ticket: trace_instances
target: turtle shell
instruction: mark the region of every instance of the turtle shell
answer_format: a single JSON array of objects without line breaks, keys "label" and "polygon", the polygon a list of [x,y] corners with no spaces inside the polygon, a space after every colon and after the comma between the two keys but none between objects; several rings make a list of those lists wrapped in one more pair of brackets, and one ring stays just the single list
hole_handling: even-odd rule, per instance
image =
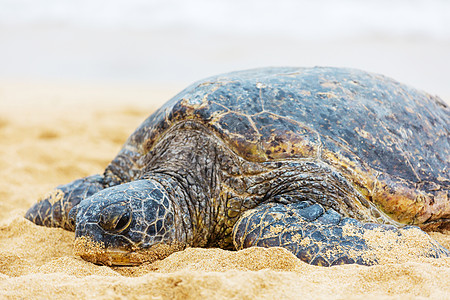
[{"label": "turtle shell", "polygon": [[417,224],[450,217],[449,182],[450,162],[450,108],[439,98],[411,88],[387,77],[352,69],[316,67],[312,68],[267,68],[236,72],[208,78],[190,86],[174,97],[147,119],[129,138],[113,164],[120,162],[121,158],[133,156],[134,165],[127,174],[120,175],[131,179],[139,168],[138,159],[148,154],[166,131],[177,123],[192,120],[203,124],[228,145],[231,150],[246,160],[257,162],[315,159],[322,161],[335,168],[345,177],[366,197],[400,222],[411,224]]}]

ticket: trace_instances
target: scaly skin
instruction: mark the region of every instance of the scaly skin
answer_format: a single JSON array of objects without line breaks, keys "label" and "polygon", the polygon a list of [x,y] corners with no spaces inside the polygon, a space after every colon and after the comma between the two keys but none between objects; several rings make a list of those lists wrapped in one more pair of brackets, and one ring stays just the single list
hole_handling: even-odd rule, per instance
[{"label": "scaly skin", "polygon": [[[373,264],[383,258],[381,248],[371,243],[369,237],[375,233],[385,235],[394,245],[401,246],[412,229],[396,229],[410,223],[428,230],[450,228],[449,131],[450,109],[437,98],[410,88],[385,77],[355,70],[330,68],[269,68],[220,75],[197,83],[183,91],[148,118],[129,138],[121,151],[106,169],[100,181],[82,180],[60,187],[63,206],[46,199],[29,210],[26,217],[39,225],[60,226],[71,230],[76,222],[77,250],[82,257],[96,263],[111,264],[136,264],[161,258],[188,245],[203,247],[219,246],[226,249],[241,248],[256,245],[285,247],[308,263],[323,265],[343,263]],[[417,256],[448,256],[448,251],[431,241],[417,248]],[[322,212],[313,218],[304,218],[304,209]],[[273,214],[277,216],[273,223],[262,221]],[[331,213],[339,217],[331,221],[324,217]],[[336,234],[346,227],[351,234]],[[61,207],[64,222],[58,220]],[[152,217],[156,209],[162,218]],[[429,241],[429,237],[424,233],[422,240]],[[397,238],[390,236],[394,229]]]},{"label": "scaly skin", "polygon": [[[422,257],[434,258],[450,256],[450,251],[440,245],[417,227],[411,226],[400,228],[390,225],[359,222],[351,218],[344,218],[338,213],[332,209],[325,210],[320,204],[313,204],[307,200],[287,205],[272,203],[265,204],[247,212],[234,227],[234,241],[237,250],[253,246],[268,247],[282,247],[288,249],[303,261],[313,265],[328,266],[357,263],[363,265],[375,265],[394,248],[403,247],[403,252],[406,247],[411,248],[411,242],[407,241],[410,230],[412,235],[420,235],[421,243],[426,244],[419,247],[414,247],[414,252],[413,258]],[[378,245],[372,236],[389,237],[389,245]],[[386,233],[391,233],[391,236],[386,236]]]}]

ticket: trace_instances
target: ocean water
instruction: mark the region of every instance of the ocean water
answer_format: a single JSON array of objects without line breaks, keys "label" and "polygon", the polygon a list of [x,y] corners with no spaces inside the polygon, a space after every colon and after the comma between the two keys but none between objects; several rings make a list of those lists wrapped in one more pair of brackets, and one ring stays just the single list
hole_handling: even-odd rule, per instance
[{"label": "ocean water", "polygon": [[287,37],[294,39],[332,39],[367,36],[402,37],[425,37],[446,40],[450,39],[450,0],[317,0],[313,1],[303,0],[221,0],[167,0],[163,1],[147,0],[40,0],[0,0],[0,26],[37,26],[41,25],[88,29],[129,30],[144,30],[178,29],[234,35],[273,35]]},{"label": "ocean water", "polygon": [[223,0],[167,0],[163,1],[149,0],[0,0],[0,79],[113,81],[117,82],[141,82],[153,84],[187,84],[203,77],[232,70],[273,65],[289,65],[302,66],[325,65],[354,67],[388,75],[433,93],[450,95],[450,5],[450,0],[276,0]]}]

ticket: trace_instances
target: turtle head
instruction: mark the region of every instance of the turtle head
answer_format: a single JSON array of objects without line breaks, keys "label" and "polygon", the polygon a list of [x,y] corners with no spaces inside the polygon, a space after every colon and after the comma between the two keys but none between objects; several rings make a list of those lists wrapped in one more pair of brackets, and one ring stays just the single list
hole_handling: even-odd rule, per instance
[{"label": "turtle head", "polygon": [[182,250],[185,246],[185,238],[181,229],[178,208],[164,187],[158,182],[151,180],[139,180],[105,189],[83,201],[69,213],[69,217],[76,223],[75,238],[75,252],[83,258],[94,263],[109,265],[135,265],[164,258],[176,251]]}]

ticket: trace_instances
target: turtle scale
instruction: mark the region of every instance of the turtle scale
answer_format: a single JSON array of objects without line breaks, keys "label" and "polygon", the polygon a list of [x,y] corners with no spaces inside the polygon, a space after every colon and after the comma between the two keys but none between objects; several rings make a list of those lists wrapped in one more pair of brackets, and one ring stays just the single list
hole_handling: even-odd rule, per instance
[{"label": "turtle scale", "polygon": [[[439,99],[383,76],[352,69],[317,67],[312,68],[268,68],[242,71],[211,77],[193,84],[171,99],[142,123],[128,139],[122,149],[107,167],[103,175],[90,176],[56,188],[52,194],[29,209],[25,217],[37,224],[75,230],[75,253],[94,263],[122,265],[133,265],[160,259],[187,246],[239,249],[253,246],[284,247],[308,263],[326,266],[344,263],[375,264],[396,248],[412,250],[412,257],[450,257],[450,252],[416,227],[402,224],[415,224],[426,230],[450,229],[449,173],[450,167],[450,109]],[[373,242],[380,239],[388,241],[385,246]],[[410,244],[410,237],[418,239]]]},{"label": "turtle scale", "polygon": [[236,72],[209,78],[191,85],[173,98],[147,119],[129,138],[122,153],[111,164],[109,169],[113,171],[121,157],[126,157],[135,168],[131,167],[126,181],[132,179],[144,165],[144,157],[151,155],[152,148],[168,129],[178,123],[193,120],[204,125],[227,144],[235,153],[246,160],[260,163],[281,160],[315,159],[323,161],[337,169],[385,212],[402,223],[419,224],[429,220],[450,217],[450,206],[448,200],[450,160],[450,143],[449,130],[450,110],[440,99],[416,90],[384,76],[351,69],[317,67],[313,68],[271,68]]}]

